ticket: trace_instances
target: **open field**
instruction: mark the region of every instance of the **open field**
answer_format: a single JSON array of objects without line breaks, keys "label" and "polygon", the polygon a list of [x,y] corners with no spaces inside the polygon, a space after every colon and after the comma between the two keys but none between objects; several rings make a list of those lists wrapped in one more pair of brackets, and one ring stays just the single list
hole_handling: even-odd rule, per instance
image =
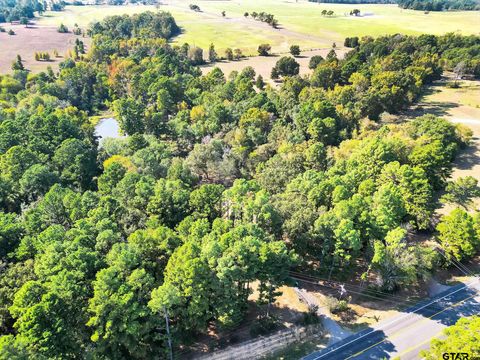
[{"label": "open field", "polygon": [[[22,25],[5,25],[5,29],[13,29],[17,35],[10,36],[6,33],[0,33],[0,73],[10,72],[12,63],[16,58],[17,54],[21,55],[25,67],[34,72],[44,70],[47,66],[58,67],[59,62],[63,60],[64,55],[68,49],[72,48],[77,36],[71,33],[64,34],[58,33],[55,27],[35,26],[30,26],[26,28]],[[41,52],[49,52],[51,56],[51,61],[46,62],[35,61],[34,56],[35,52]],[[57,50],[60,57],[56,58],[53,55],[53,50]],[[90,39],[81,39],[88,45]]]},{"label": "open field", "polygon": [[[321,4],[298,1],[271,0],[213,1],[170,0],[160,4],[159,9],[171,12],[184,32],[174,40],[179,43],[187,42],[205,48],[213,42],[220,51],[228,47],[241,48],[246,54],[254,54],[259,43],[266,42],[271,43],[275,52],[285,52],[293,42],[306,49],[328,47],[333,41],[341,44],[346,36],[380,35],[397,33],[414,34],[427,32],[435,34],[457,31],[467,34],[479,33],[480,12],[438,12],[426,14],[420,11],[404,10],[394,5],[377,5]],[[62,12],[47,12],[38,23],[45,25],[57,25],[63,22],[68,26],[78,23],[82,27],[94,20],[99,20],[108,15],[131,14],[147,10],[155,10],[155,6],[130,5],[132,6],[98,6],[68,7]],[[244,12],[270,12],[280,21],[279,29],[274,29],[263,23],[244,17]],[[354,8],[360,9],[363,16],[353,17],[347,14]],[[335,16],[325,17],[320,14],[323,9],[335,11]],[[197,3],[202,11],[197,13],[188,8],[191,3]],[[222,18],[221,11],[226,11],[226,16]]]}]

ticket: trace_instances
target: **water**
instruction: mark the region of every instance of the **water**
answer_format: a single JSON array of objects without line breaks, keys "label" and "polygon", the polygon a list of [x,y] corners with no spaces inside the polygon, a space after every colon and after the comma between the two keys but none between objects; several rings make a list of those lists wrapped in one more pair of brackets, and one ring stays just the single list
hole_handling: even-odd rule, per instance
[{"label": "water", "polygon": [[120,138],[125,137],[120,134],[120,128],[118,122],[113,118],[105,118],[101,119],[95,127],[95,134],[99,139],[99,145],[106,138]]}]

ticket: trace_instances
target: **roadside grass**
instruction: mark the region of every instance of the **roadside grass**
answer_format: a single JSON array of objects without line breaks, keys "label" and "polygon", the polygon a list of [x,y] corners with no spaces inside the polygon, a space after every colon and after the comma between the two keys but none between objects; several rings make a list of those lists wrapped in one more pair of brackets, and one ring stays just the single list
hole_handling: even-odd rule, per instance
[{"label": "roadside grass", "polygon": [[260,358],[263,360],[297,360],[315,351],[321,350],[326,347],[327,337],[319,339],[295,342],[296,343],[291,344],[286,348],[282,350],[275,352],[271,355]]}]

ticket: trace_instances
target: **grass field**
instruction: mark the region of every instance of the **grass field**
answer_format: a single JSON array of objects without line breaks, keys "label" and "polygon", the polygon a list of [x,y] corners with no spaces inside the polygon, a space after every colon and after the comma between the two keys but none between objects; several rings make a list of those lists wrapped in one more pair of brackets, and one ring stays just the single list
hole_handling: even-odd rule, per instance
[{"label": "grass field", "polygon": [[[204,0],[200,1],[186,0],[171,0],[163,3],[158,8],[171,12],[184,31],[175,41],[181,43],[186,42],[205,48],[211,43],[215,44],[218,50],[222,50],[228,47],[241,48],[246,54],[253,54],[260,43],[266,42],[271,44],[276,52],[287,51],[290,44],[298,44],[304,48],[317,48],[328,47],[334,42],[341,44],[346,36],[380,35],[397,33],[414,34],[426,33],[439,34],[456,31],[466,34],[480,34],[480,11],[462,12],[433,12],[426,14],[420,11],[404,10],[394,5],[364,5],[326,4],[311,3],[304,0],[298,2],[283,0],[242,0],[232,1]],[[132,5],[122,7],[106,6],[67,7],[64,12],[46,13],[38,22],[42,25],[57,25],[63,22],[68,26],[78,23],[82,27],[94,20],[99,20],[108,15],[131,14],[147,10],[155,10],[155,6],[144,6]],[[244,13],[253,11],[273,13],[279,21],[280,29],[274,29],[263,23],[244,17]],[[335,11],[335,17],[324,17],[320,14],[323,9]],[[354,7],[360,9],[362,16],[354,17],[347,15]],[[188,8],[191,3],[199,4],[202,12],[193,12]],[[221,11],[226,11],[226,17],[221,16]]]}]

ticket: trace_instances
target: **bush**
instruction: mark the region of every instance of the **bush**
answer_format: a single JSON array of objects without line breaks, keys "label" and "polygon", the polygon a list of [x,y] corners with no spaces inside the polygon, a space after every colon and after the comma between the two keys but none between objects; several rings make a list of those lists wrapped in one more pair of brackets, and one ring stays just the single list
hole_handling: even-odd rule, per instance
[{"label": "bush", "polygon": [[349,310],[348,300],[339,300],[333,297],[328,297],[327,300],[327,305],[331,313],[336,314],[344,312],[348,310]]},{"label": "bush", "polygon": [[258,48],[258,54],[261,56],[267,56],[271,55],[268,53],[271,51],[271,47],[270,44],[260,44]]},{"label": "bush", "polygon": [[318,65],[324,61],[324,59],[323,57],[319,55],[315,55],[310,58],[309,65],[309,69],[313,69],[312,70],[316,69]]},{"label": "bush", "polygon": [[309,306],[308,312],[303,315],[302,321],[301,321],[303,325],[308,325],[317,324],[320,322],[320,318],[318,315],[318,306],[314,305],[313,306]]},{"label": "bush", "polygon": [[57,30],[60,33],[67,33],[69,32],[67,27],[62,23],[62,25],[61,23]]},{"label": "bush", "polygon": [[301,52],[300,49],[301,48],[297,45],[294,45],[290,46],[290,51],[291,55],[295,56],[299,56]]},{"label": "bush", "polygon": [[261,335],[265,335],[270,333],[277,329],[279,325],[278,320],[273,317],[261,317],[253,324],[250,330],[250,334],[253,338],[254,337]]},{"label": "bush", "polygon": [[9,35],[15,35],[15,32],[11,29],[9,29],[8,34]]}]

